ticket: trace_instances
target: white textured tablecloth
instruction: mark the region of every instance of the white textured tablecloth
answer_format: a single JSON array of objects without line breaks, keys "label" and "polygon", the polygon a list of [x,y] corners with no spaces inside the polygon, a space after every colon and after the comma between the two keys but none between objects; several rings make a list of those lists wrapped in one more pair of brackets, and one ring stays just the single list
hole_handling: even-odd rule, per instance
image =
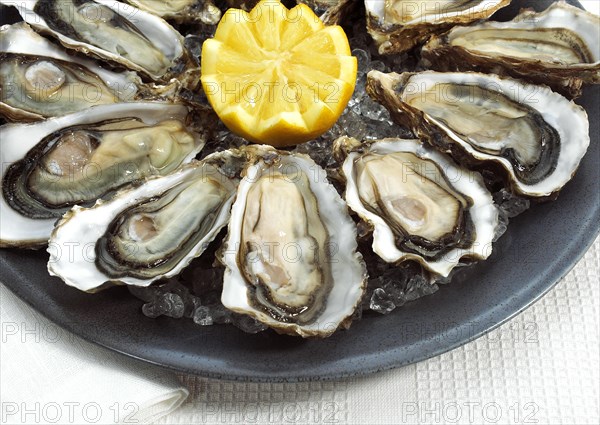
[{"label": "white textured tablecloth", "polygon": [[0,424],[39,424],[46,423],[77,424],[148,423],[174,410],[187,398],[188,392],[171,372],[109,351],[84,341],[47,320],[0,284]]},{"label": "white textured tablecloth", "polygon": [[190,376],[180,376],[190,391],[190,398],[181,408],[157,422],[161,424],[292,424],[386,424],[390,423],[529,424],[599,424],[600,348],[599,328],[600,282],[599,264],[600,240],[596,242],[584,258],[550,293],[526,311],[488,335],[443,355],[414,365],[366,377],[333,382],[282,384],[227,382]]}]

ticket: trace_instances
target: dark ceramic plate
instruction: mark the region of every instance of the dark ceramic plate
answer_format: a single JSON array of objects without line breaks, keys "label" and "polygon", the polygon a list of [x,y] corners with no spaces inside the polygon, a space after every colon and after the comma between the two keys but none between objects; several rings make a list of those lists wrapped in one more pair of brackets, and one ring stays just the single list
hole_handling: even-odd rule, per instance
[{"label": "dark ceramic plate", "polygon": [[[47,254],[43,251],[36,252],[12,250],[0,250],[0,280],[20,297],[52,321],[86,339],[118,352],[166,367],[205,376],[235,379],[283,381],[330,379],[364,374],[417,362],[446,352],[484,334],[519,313],[540,298],[566,274],[586,251],[598,234],[600,218],[600,87],[586,87],[585,94],[578,102],[586,108],[590,117],[592,144],[574,180],[568,184],[557,201],[536,206],[512,222],[507,233],[498,241],[491,259],[468,270],[460,281],[443,287],[436,293],[398,309],[388,316],[369,315],[353,325],[349,331],[342,331],[325,340],[305,340],[266,332],[255,335],[246,334],[231,326],[199,327],[190,320],[150,319],[141,314],[141,302],[122,288],[114,288],[95,295],[81,293],[48,276],[46,269]],[[498,19],[510,19],[522,7],[546,8],[551,1],[515,1],[510,8],[502,12]]]}]

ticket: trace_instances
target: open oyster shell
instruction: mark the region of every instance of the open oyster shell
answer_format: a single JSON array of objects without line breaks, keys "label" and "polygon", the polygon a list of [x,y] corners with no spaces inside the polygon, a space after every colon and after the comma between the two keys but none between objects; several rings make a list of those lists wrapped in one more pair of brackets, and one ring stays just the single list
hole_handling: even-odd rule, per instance
[{"label": "open oyster shell", "polygon": [[343,137],[334,142],[337,151],[343,150],[347,156],[342,167],[346,182],[345,198],[348,206],[364,220],[373,226],[373,251],[388,263],[401,263],[408,260],[415,260],[432,272],[445,277],[462,261],[486,259],[492,253],[492,245],[498,225],[498,210],[494,205],[492,197],[479,174],[460,167],[450,158],[418,140],[386,139],[361,144],[354,139]]},{"label": "open oyster shell", "polygon": [[488,18],[498,10],[510,4],[510,0],[366,0],[365,5],[367,12],[367,24],[368,30],[379,47],[380,54],[389,54],[407,51],[426,41],[433,35],[443,33],[455,25],[466,24],[482,19]]},{"label": "open oyster shell", "polygon": [[157,280],[177,275],[195,258],[201,255],[229,220],[231,205],[236,194],[237,178],[222,173],[218,164],[230,152],[218,153],[221,158],[213,162],[211,157],[185,165],[170,175],[150,178],[141,184],[124,189],[107,201],[99,201],[91,208],[75,207],[64,216],[53,232],[49,242],[50,259],[48,265],[49,274],[59,277],[66,283],[83,291],[94,292],[109,284],[124,284],[136,286],[148,286]]},{"label": "open oyster shell", "polygon": [[168,174],[181,165],[192,160],[204,145],[202,137],[189,126],[187,106],[161,103],[124,103],[120,104],[95,106],[87,110],[34,124],[10,124],[0,127],[0,159],[2,164],[0,208],[0,246],[37,247],[46,244],[57,219],[75,205],[88,205],[100,198],[108,197],[123,186],[149,176]]},{"label": "open oyster shell", "polygon": [[124,0],[128,3],[138,8],[170,21],[181,22],[192,22],[199,21],[205,24],[214,25],[218,23],[221,17],[221,10],[214,5],[212,0],[171,0],[167,1],[161,0]]},{"label": "open oyster shell", "polygon": [[120,73],[109,71],[93,61],[69,54],[36,33],[25,23],[19,23],[0,27],[0,91],[2,95],[0,102],[0,113],[11,120],[28,121],[40,120],[44,118],[69,114],[97,105],[131,101],[137,97],[141,80],[134,72],[126,71]]},{"label": "open oyster shell", "polygon": [[600,83],[600,17],[562,2],[556,2],[541,14],[531,10],[524,10],[510,22],[487,22],[470,26],[456,27],[446,34],[432,38],[422,51],[422,55],[425,65],[441,71],[474,71],[507,75],[517,78],[522,78],[535,83],[548,85],[555,90],[572,98],[580,95],[582,83]]},{"label": "open oyster shell", "polygon": [[356,226],[349,216],[346,205],[332,185],[328,183],[325,171],[304,155],[283,153],[266,146],[248,147],[250,160],[238,189],[237,198],[233,206],[228,235],[222,250],[222,261],[227,268],[223,282],[222,302],[225,307],[235,312],[248,315],[282,333],[295,334],[305,337],[313,336],[327,337],[340,327],[349,326],[352,315],[360,303],[366,284],[366,271],[361,254],[357,252]]},{"label": "open oyster shell", "polygon": [[590,143],[588,118],[584,109],[546,87],[526,84],[519,81],[490,75],[474,73],[441,73],[428,71],[419,73],[387,74],[372,70],[368,75],[367,92],[386,107],[397,122],[408,127],[440,150],[451,153],[459,161],[474,166],[493,164],[497,172],[506,175],[514,192],[525,196],[543,198],[555,196],[573,176]]},{"label": "open oyster shell", "polygon": [[154,15],[118,1],[108,0],[1,0],[2,4],[16,7],[23,19],[36,30],[53,36],[65,47],[117,63],[129,69],[137,71],[155,81],[165,83],[192,64],[184,45],[183,38],[170,24]]}]

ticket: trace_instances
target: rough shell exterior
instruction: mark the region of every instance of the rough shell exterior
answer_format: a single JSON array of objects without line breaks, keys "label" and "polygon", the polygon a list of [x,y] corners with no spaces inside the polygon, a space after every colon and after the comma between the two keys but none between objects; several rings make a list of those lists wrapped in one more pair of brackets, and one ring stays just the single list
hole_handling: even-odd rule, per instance
[{"label": "rough shell exterior", "polygon": [[[600,58],[596,56],[596,62],[592,64],[572,65],[568,66],[546,62],[501,56],[494,57],[471,51],[460,46],[452,46],[448,41],[449,35],[462,28],[458,27],[448,33],[431,39],[422,51],[423,66],[440,71],[469,71],[498,74],[526,80],[536,84],[547,85],[556,91],[570,98],[576,98],[580,96],[583,83],[600,83]],[[588,19],[590,28],[596,25],[596,31],[600,33],[600,17],[591,14],[569,5],[561,3],[557,3],[542,14],[531,10],[525,10],[514,20],[508,23],[496,22],[487,22],[477,26],[483,29],[506,28],[513,28],[512,22],[518,22],[517,27],[542,20],[551,13],[557,15],[556,19],[564,18],[561,23],[567,28],[576,32],[579,28],[581,19]],[[590,37],[595,46],[590,46],[590,52],[598,54],[600,49],[600,35]],[[579,17],[579,20],[574,20],[572,16]],[[530,31],[536,31],[533,26]]]},{"label": "rough shell exterior", "polygon": [[394,54],[408,51],[428,40],[431,36],[444,33],[456,25],[467,24],[482,19],[488,18],[498,10],[510,4],[511,0],[491,0],[484,4],[481,10],[469,11],[449,17],[444,17],[432,22],[421,20],[412,24],[403,25],[397,24],[386,24],[374,9],[380,6],[385,1],[381,0],[365,0],[367,11],[367,29],[379,47],[379,54]]}]

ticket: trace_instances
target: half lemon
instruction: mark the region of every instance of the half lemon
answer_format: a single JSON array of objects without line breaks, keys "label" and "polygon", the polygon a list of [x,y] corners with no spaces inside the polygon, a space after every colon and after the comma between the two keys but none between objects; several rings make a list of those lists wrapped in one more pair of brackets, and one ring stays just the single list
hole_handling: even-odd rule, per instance
[{"label": "half lemon", "polygon": [[357,76],[357,59],[352,56],[347,37],[340,26],[327,26],[303,3],[289,10],[277,0],[263,0],[249,12],[238,9],[228,9],[218,26],[214,37],[203,44],[201,66],[203,87],[210,103],[220,118],[231,131],[255,143],[263,143],[278,147],[289,146],[312,140],[329,130],[339,118],[353,94]]}]

